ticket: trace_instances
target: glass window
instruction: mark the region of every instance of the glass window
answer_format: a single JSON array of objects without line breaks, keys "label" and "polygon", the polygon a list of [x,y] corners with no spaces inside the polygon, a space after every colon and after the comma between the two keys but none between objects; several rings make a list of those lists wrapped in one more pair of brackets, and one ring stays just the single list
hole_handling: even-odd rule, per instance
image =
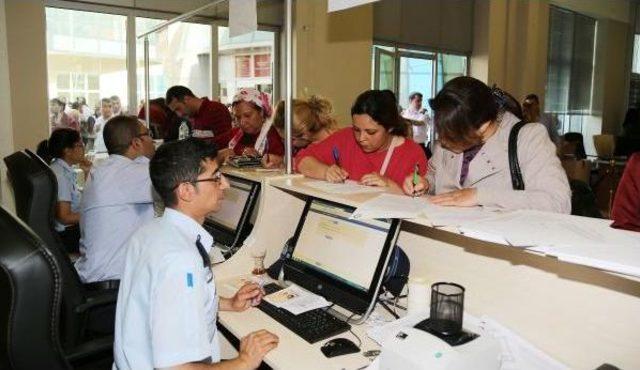
[{"label": "glass window", "polygon": [[[211,92],[211,26],[202,24],[178,22],[159,32],[149,35],[150,79],[150,95],[151,99],[165,96],[166,90],[173,85],[183,85],[191,89],[196,96],[210,96]],[[137,43],[137,83],[138,101],[142,101],[144,97],[144,43],[141,38]],[[136,17],[136,33],[140,34],[165,21],[164,20]]]},{"label": "glass window", "polygon": [[251,72],[251,56],[236,56],[235,59],[236,72],[235,75],[238,78],[247,78],[252,77]]},{"label": "glass window", "polygon": [[73,102],[79,97],[85,97],[90,108],[96,106],[100,98],[118,95],[125,106],[127,101],[126,44],[126,16],[54,8],[46,7],[47,64],[49,80],[48,93],[50,98],[63,97],[68,102]]},{"label": "glass window", "polygon": [[596,33],[596,20],[589,17],[556,7],[550,8],[548,69],[545,98],[545,111],[556,116],[561,124],[561,132],[582,132],[583,116],[591,114],[592,104],[594,60]]},{"label": "glass window", "polygon": [[[412,56],[403,56],[401,53],[400,60],[400,75],[398,101],[401,106],[405,108],[409,105],[409,95],[414,92],[418,92],[422,93],[424,102],[432,97],[433,81],[433,67],[434,62],[432,57],[424,57],[416,55]],[[427,104],[423,104],[423,108],[428,109]]]},{"label": "glass window", "polygon": [[465,56],[439,53],[437,56],[438,69],[437,67],[436,91],[438,91],[449,81],[457,77],[467,75],[467,57]]},{"label": "glass window", "polygon": [[218,30],[218,69],[219,89],[221,102],[229,104],[234,95],[239,88],[248,87],[255,88],[268,94],[272,95],[274,79],[272,69],[276,34],[270,31],[259,31],[235,37],[229,37],[229,28],[220,26]]},{"label": "glass window", "polygon": [[254,77],[269,77],[271,74],[271,54],[259,54],[254,56]]}]

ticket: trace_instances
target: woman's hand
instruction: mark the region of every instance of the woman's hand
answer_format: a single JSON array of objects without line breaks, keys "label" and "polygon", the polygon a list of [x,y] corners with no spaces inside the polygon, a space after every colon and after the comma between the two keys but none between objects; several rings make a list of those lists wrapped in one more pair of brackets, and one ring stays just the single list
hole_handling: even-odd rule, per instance
[{"label": "woman's hand", "polygon": [[281,156],[270,154],[265,154],[262,158],[261,162],[264,168],[281,168],[284,162],[284,158]]},{"label": "woman's hand", "polygon": [[85,174],[86,175],[90,170],[92,166],[92,162],[86,158],[81,161],[78,164],[80,168],[81,169],[82,169]]},{"label": "woman's hand", "polygon": [[360,184],[368,186],[388,187],[390,186],[389,181],[390,180],[376,172],[372,172],[361,177]]},{"label": "woman's hand", "polygon": [[418,183],[414,185],[414,175],[408,175],[405,179],[402,186],[403,191],[408,195],[415,196],[421,196],[425,194],[429,189],[430,185],[426,179],[422,176],[418,176]]},{"label": "woman's hand", "polygon": [[445,206],[449,206],[470,207],[478,205],[477,194],[477,188],[466,188],[464,189],[457,190],[437,195],[430,198],[430,201],[435,204]]},{"label": "woman's hand", "polygon": [[220,165],[224,165],[230,157],[234,155],[234,151],[232,149],[226,148],[225,149],[218,151],[217,158],[217,160]]},{"label": "woman's hand", "polygon": [[256,157],[260,156],[259,152],[253,147],[247,147],[243,149],[242,154],[242,155],[247,156],[251,156]]},{"label": "woman's hand", "polygon": [[333,164],[327,168],[324,176],[326,181],[336,183],[343,182],[349,177],[349,173],[338,165]]}]

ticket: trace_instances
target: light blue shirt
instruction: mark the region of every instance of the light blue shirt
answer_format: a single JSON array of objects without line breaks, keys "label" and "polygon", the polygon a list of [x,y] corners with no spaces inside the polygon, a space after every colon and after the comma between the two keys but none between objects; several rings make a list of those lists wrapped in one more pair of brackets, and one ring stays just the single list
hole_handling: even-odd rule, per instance
[{"label": "light blue shirt", "polygon": [[202,361],[208,363],[221,361],[216,321],[218,304],[213,276],[210,268],[205,267],[195,244],[199,235],[206,252],[210,251],[213,239],[209,233],[193,219],[175,210],[167,208],[163,216],[148,222],[131,237],[126,246],[125,268],[120,284],[116,311],[113,368],[118,370],[164,368],[192,362]]},{"label": "light blue shirt", "polygon": [[77,270],[83,282],[90,282],[120,279],[124,266],[124,245],[129,238],[143,223],[152,219],[154,215],[151,180],[149,173],[149,160],[145,157],[138,157],[135,161],[119,155],[110,155],[109,158],[100,163],[92,170],[85,186],[81,204],[81,216],[80,225],[81,229],[80,250],[81,256],[75,264]]},{"label": "light blue shirt", "polygon": [[[69,164],[62,159],[57,158],[51,163],[50,167],[56,176],[58,192],[58,202],[69,202],[71,205],[71,211],[77,214],[80,210],[81,193],[77,185],[77,174]],[[55,222],[55,227],[56,231],[64,231],[67,226],[56,219]]]}]

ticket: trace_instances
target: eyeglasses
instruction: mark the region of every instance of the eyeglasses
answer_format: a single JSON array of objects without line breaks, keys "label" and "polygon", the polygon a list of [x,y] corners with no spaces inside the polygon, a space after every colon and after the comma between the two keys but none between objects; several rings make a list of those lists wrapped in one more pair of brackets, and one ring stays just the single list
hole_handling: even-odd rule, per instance
[{"label": "eyeglasses", "polygon": [[182,183],[188,183],[196,185],[194,184],[201,182],[211,182],[219,184],[222,180],[223,174],[218,170],[209,178],[201,179],[197,179],[193,181],[182,182],[176,185],[171,189],[172,191],[178,188]]}]

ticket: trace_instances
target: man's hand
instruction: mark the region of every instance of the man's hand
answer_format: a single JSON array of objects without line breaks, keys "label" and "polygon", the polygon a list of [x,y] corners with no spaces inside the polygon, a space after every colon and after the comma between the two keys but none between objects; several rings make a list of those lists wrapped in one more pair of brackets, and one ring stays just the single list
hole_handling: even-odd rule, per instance
[{"label": "man's hand", "polygon": [[265,355],[270,351],[277,347],[279,340],[277,336],[265,330],[261,330],[256,332],[253,332],[241,339],[238,360],[249,369],[255,369],[259,367]]},{"label": "man's hand", "polygon": [[349,177],[349,173],[338,165],[333,164],[326,169],[325,176],[325,180],[329,182],[336,183],[343,182]]},{"label": "man's hand", "polygon": [[430,185],[426,179],[422,176],[418,176],[418,183],[414,185],[413,181],[414,177],[413,175],[408,175],[405,179],[402,186],[403,190],[407,195],[416,196],[421,196],[425,194],[429,189]]},{"label": "man's hand", "polygon": [[478,205],[477,194],[477,188],[464,188],[466,189],[457,190],[450,192],[437,195],[430,198],[430,200],[432,203],[444,206],[449,206],[470,207]]},{"label": "man's hand", "polygon": [[230,311],[234,311],[238,312],[243,311],[252,306],[257,305],[260,301],[264,293],[262,289],[258,284],[254,283],[247,283],[240,288],[233,297],[229,298],[229,307],[227,307]]},{"label": "man's hand", "polygon": [[233,150],[229,148],[224,148],[226,149],[219,150],[217,156],[217,160],[221,165],[226,164],[226,163],[229,158],[230,157],[234,155],[234,151]]},{"label": "man's hand", "polygon": [[376,172],[373,172],[362,176],[360,180],[360,184],[368,186],[389,187],[389,180],[385,177]]}]

